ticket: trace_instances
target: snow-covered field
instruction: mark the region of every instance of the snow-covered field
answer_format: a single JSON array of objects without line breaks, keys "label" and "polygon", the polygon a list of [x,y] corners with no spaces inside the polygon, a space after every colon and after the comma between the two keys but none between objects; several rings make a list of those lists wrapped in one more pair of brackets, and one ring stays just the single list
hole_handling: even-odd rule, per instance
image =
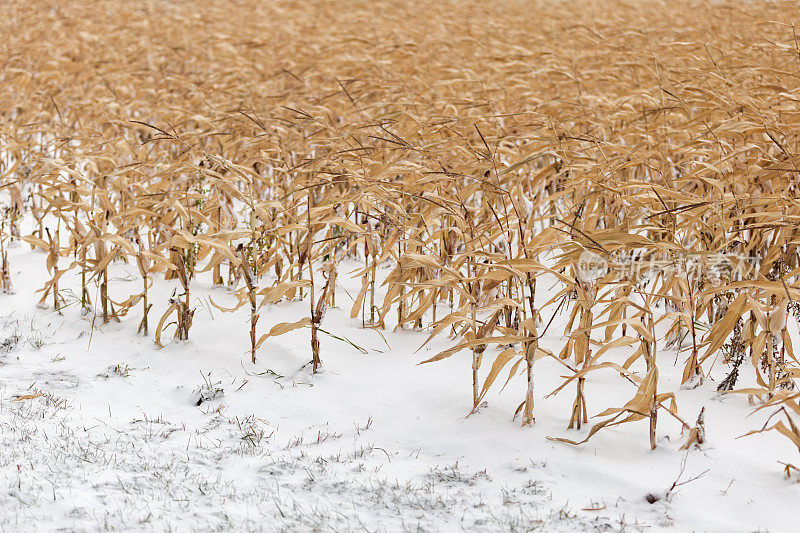
[{"label": "snow-covered field", "polygon": [[[251,530],[484,531],[797,531],[795,509],[800,497],[800,484],[783,478],[778,460],[797,462],[787,440],[772,434],[738,438],[765,420],[740,396],[716,397],[712,380],[695,390],[679,390],[680,368],[673,350],[658,353],[664,390],[676,390],[681,415],[691,422],[705,405],[708,442],[702,450],[679,451],[684,439],[676,422],[660,416],[658,450],[650,452],[645,421],[602,431],[580,448],[546,439],[549,435],[576,439],[587,431],[565,430],[572,398],[569,392],[545,398],[560,382],[561,367],[547,358],[536,362],[536,425],[524,429],[510,417],[525,392],[520,378],[490,392],[487,405],[467,418],[471,398],[470,369],[466,352],[434,364],[417,365],[447,345],[445,337],[418,351],[426,332],[364,330],[347,312],[360,282],[347,279],[347,262],[340,267],[339,308],[329,311],[322,328],[365,349],[366,354],[328,335],[321,335],[324,374],[310,375],[308,330],[298,330],[263,344],[256,365],[249,363],[247,310],[225,315],[210,305],[209,297],[221,305],[234,301],[225,289],[193,283],[193,301],[197,308],[189,341],[158,349],[151,339],[136,335],[138,309],[120,322],[103,323],[72,305],[59,312],[35,307],[46,275],[41,254],[18,242],[9,252],[15,295],[0,295],[0,530],[7,531],[110,529],[160,531]],[[594,373],[586,383],[590,414],[631,397],[614,371]],[[278,303],[262,312],[259,330],[306,314],[307,302]],[[138,291],[135,265],[115,263],[110,288],[116,300]],[[542,343],[553,351],[561,348],[564,316],[556,318]],[[159,317],[174,286],[157,281],[152,316]],[[64,277],[61,286],[75,288],[75,279]]]}]

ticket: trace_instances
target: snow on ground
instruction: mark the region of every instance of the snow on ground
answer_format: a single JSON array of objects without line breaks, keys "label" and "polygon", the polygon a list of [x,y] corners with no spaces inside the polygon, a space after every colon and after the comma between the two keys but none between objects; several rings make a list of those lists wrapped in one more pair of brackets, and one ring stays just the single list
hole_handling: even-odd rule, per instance
[{"label": "snow on ground", "polygon": [[[780,461],[796,461],[790,446],[778,435],[740,436],[764,423],[741,396],[716,397],[712,381],[695,390],[679,390],[680,366],[673,351],[658,354],[664,390],[676,390],[681,415],[692,422],[705,405],[709,441],[705,449],[682,453],[680,425],[663,415],[659,419],[659,448],[649,451],[646,421],[604,430],[580,448],[546,439],[549,435],[576,438],[587,433],[565,430],[572,399],[571,388],[547,400],[564,369],[550,359],[536,362],[536,426],[523,429],[510,417],[524,393],[521,378],[489,393],[487,406],[467,418],[472,393],[467,351],[435,364],[417,365],[449,344],[443,338],[417,352],[427,333],[369,330],[347,316],[359,282],[348,280],[346,264],[340,271],[339,309],[330,311],[322,327],[365,348],[367,355],[325,334],[321,338],[325,374],[310,376],[308,330],[299,330],[264,343],[256,365],[249,363],[247,310],[226,315],[209,305],[209,296],[220,305],[234,301],[225,289],[194,283],[192,295],[197,309],[189,341],[157,349],[151,338],[137,337],[138,309],[118,323],[103,324],[71,305],[61,313],[35,307],[45,274],[42,254],[17,243],[9,252],[15,295],[0,295],[0,531],[66,530],[195,531],[238,530],[501,531],[793,531],[800,484],[782,478]],[[611,371],[588,376],[587,387],[590,415],[630,399],[634,390]],[[110,284],[112,296],[119,300],[139,290],[135,265],[115,263]],[[260,331],[304,315],[307,302],[272,305],[261,314]],[[152,321],[159,317],[174,286],[164,281],[156,283]],[[561,347],[564,316],[558,317],[542,343],[555,351]]]}]

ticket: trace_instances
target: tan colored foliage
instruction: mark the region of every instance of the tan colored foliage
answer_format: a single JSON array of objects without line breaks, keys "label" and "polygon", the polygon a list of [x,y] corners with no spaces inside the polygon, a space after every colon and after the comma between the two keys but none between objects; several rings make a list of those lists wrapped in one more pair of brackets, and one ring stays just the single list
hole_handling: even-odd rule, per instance
[{"label": "tan colored foliage", "polygon": [[[599,369],[614,368],[632,397],[624,406],[605,409],[591,431],[647,417],[654,447],[658,409],[677,417],[698,444],[698,430],[680,420],[673,392],[659,392],[658,347],[666,343],[685,354],[683,381],[689,387],[706,378],[724,350],[732,369],[722,388],[733,389],[746,349],[759,389],[748,390],[775,405],[792,388],[799,371],[788,330],[797,314],[800,96],[796,75],[800,49],[793,24],[796,2],[597,1],[593,2],[326,2],[10,0],[0,6],[0,185],[8,194],[0,244],[19,237],[19,218],[29,212],[36,226],[25,242],[42,249],[50,276],[41,303],[60,308],[59,279],[68,271],[81,272],[83,309],[92,307],[86,284],[98,282],[102,320],[118,320],[142,301],[141,333],[148,334],[148,289],[156,277],[177,280],[176,290],[153,335],[159,346],[174,314],[175,338],[188,339],[194,316],[190,296],[193,279],[230,287],[240,306],[249,305],[252,360],[266,337],[310,327],[313,370],[322,363],[317,336],[327,307],[335,305],[338,263],[345,258],[361,261],[359,290],[349,313],[366,327],[385,328],[390,323],[453,338],[452,347],[429,359],[435,362],[467,349],[471,352],[473,411],[500,376],[526,375],[527,393],[519,408],[524,426],[534,422],[535,359],[552,357],[570,373],[555,393],[574,382],[578,388],[568,426],[578,428],[589,420],[584,384]],[[108,298],[108,267],[115,261],[136,261],[143,291],[119,303]],[[257,333],[259,311],[265,304],[309,297],[309,316]],[[673,268],[629,273],[613,268],[597,278],[587,278],[578,264],[588,251],[611,265],[640,264],[666,257]],[[538,341],[558,313],[569,316],[561,353],[547,351]],[[547,301],[537,281],[544,273],[558,282],[554,297]],[[712,259],[722,254],[746,269],[716,272]],[[791,408],[788,425],[773,427],[796,441]],[[3,250],[2,288],[10,284]],[[387,279],[377,279],[381,264],[391,265]]]}]

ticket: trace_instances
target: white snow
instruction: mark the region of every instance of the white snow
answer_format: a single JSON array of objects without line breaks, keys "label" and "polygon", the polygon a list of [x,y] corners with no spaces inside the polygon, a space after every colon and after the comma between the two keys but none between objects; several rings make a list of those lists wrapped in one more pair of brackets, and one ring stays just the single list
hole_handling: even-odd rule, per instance
[{"label": "white snow", "polygon": [[[580,439],[588,430],[566,430],[573,393],[570,386],[552,399],[543,397],[558,386],[564,368],[547,358],[536,362],[536,424],[524,429],[510,417],[524,397],[524,375],[490,391],[487,406],[467,418],[471,399],[470,362],[466,351],[438,363],[417,365],[450,344],[444,336],[418,352],[427,332],[367,330],[347,315],[361,280],[349,280],[347,262],[340,269],[337,308],[329,310],[322,327],[367,349],[367,355],[327,335],[320,335],[324,374],[310,375],[309,330],[298,330],[263,344],[255,366],[249,362],[248,310],[224,315],[207,302],[233,303],[227,290],[192,281],[192,298],[197,308],[189,340],[158,350],[151,337],[136,336],[139,308],[120,321],[103,325],[71,304],[60,313],[35,307],[46,275],[42,253],[16,243],[9,252],[15,295],[0,295],[0,531],[120,529],[155,531],[263,530],[474,531],[796,531],[794,509],[800,497],[800,484],[784,478],[778,461],[797,462],[796,451],[777,433],[736,438],[763,425],[765,413],[753,414],[745,396],[716,396],[712,380],[693,390],[679,389],[682,360],[672,350],[658,353],[663,391],[675,390],[681,415],[691,423],[705,405],[708,442],[703,449],[683,452],[680,425],[663,414],[659,418],[657,451],[650,452],[646,421],[603,430],[579,448],[547,439],[548,435]],[[629,399],[634,391],[613,371],[588,375],[586,387],[590,416]],[[258,333],[307,313],[307,301],[275,304],[262,312]],[[135,265],[116,262],[110,282],[112,298],[123,299],[139,290]],[[158,320],[174,284],[156,281],[151,322]],[[557,353],[563,344],[563,313],[540,343]],[[61,280],[77,294],[77,278],[70,273]],[[487,350],[481,376],[485,376],[495,352]],[[664,496],[675,480],[688,482]],[[15,401],[15,395],[44,395]],[[715,371],[724,376],[725,367],[719,362]],[[660,499],[647,503],[649,493]]]}]

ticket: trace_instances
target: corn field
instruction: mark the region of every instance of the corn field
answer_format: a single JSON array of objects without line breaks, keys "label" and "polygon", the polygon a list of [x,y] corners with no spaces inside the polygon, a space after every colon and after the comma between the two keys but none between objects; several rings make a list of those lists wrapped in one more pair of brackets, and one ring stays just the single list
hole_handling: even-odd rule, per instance
[{"label": "corn field", "polygon": [[[796,2],[676,1],[476,2],[335,2],[157,1],[10,1],[0,4],[0,154],[2,291],[18,290],[5,251],[16,242],[39,250],[50,281],[37,289],[41,307],[57,312],[80,312],[88,325],[118,321],[161,346],[188,340],[203,318],[192,305],[196,286],[217,286],[216,309],[248,317],[239,335],[249,338],[248,361],[260,361],[265,340],[300,329],[308,333],[308,360],[313,374],[324,368],[327,354],[319,349],[327,312],[338,312],[378,331],[418,331],[421,345],[445,339],[450,347],[425,360],[428,365],[455,356],[472,369],[466,413],[478,411],[488,392],[513,379],[527,384],[513,417],[523,426],[535,425],[537,397],[558,394],[574,398],[557,441],[579,444],[622,423],[650,421],[641,443],[656,449],[661,417],[676,419],[683,428],[684,448],[703,446],[704,418],[682,413],[674,392],[659,382],[659,366],[678,364],[685,389],[713,383],[710,394],[745,395],[744,410],[765,409],[775,415],[752,432],[777,431],[800,452],[800,362],[793,350],[800,318],[800,42]],[[631,400],[616,406],[587,394],[586,386],[600,370],[615,372]],[[308,314],[297,321],[270,323],[258,320],[264,307],[302,299]],[[120,262],[137,266],[140,291],[118,298],[108,268]],[[556,390],[537,390],[537,359],[554,358],[564,374]],[[559,315],[568,317],[559,351],[540,346],[539,340]],[[155,308],[147,295],[156,283],[175,288],[167,308]],[[345,276],[358,280],[361,290],[347,298],[336,285]],[[227,293],[236,295],[233,307],[219,303]],[[64,291],[68,279],[80,284],[79,292]]]}]

